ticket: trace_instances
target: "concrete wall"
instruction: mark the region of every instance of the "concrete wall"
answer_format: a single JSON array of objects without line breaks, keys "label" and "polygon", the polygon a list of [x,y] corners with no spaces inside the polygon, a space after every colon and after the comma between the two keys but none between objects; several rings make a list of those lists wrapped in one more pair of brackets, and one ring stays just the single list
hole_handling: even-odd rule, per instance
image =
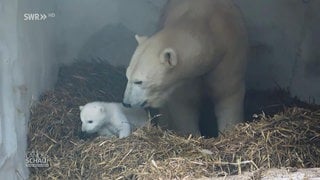
[{"label": "concrete wall", "polygon": [[320,5],[320,1],[304,0],[270,0],[266,1],[244,0],[234,0],[242,10],[246,20],[250,36],[251,50],[248,72],[248,87],[258,89],[267,89],[279,86],[289,89],[293,95],[308,101],[310,100],[320,104],[320,65],[319,50],[316,48],[320,46],[320,17],[320,13],[319,9]]},{"label": "concrete wall", "polygon": [[295,68],[293,69],[291,85],[290,87],[292,94],[296,95],[301,98],[320,104],[320,41],[320,5],[320,1],[310,1],[309,5],[306,7],[304,17],[304,28],[302,32],[302,36],[301,40],[300,45],[296,54],[296,61]]},{"label": "concrete wall", "polygon": [[104,0],[94,0],[90,1],[84,0],[77,0],[77,4],[72,0],[58,2],[56,14],[56,19],[59,23],[57,30],[59,35],[58,39],[57,53],[59,61],[65,64],[71,63],[76,59],[85,60],[98,59],[105,59],[115,65],[127,65],[137,45],[133,35],[137,34],[150,35],[156,31],[157,23],[162,8],[167,0]]},{"label": "concrete wall", "polygon": [[40,0],[25,1],[11,0],[4,0],[0,2],[0,177],[7,179],[27,179],[28,173],[25,163],[26,137],[31,102],[36,100],[41,92],[52,87],[57,75],[57,66],[54,49],[54,43],[55,35],[53,27],[55,22],[51,21],[42,22],[38,21],[24,21],[24,13],[39,11],[49,11],[54,10],[54,5],[49,3],[44,3]]},{"label": "concrete wall", "polygon": [[[109,24],[118,23],[118,17],[117,15],[118,11],[118,4],[116,0],[94,0],[90,1],[86,0],[77,0],[76,2],[73,0],[67,0],[63,1],[59,1],[57,4],[57,8],[55,12],[55,20],[60,23],[55,27],[57,32],[57,44],[56,51],[57,57],[59,62],[66,63],[73,62],[76,58],[83,58],[77,55],[83,53],[88,50],[82,48],[90,39],[95,33],[99,33],[100,30],[104,28],[105,25]],[[102,42],[97,41],[97,45]],[[90,52],[89,52],[86,54],[95,54]],[[93,49],[89,49],[89,51],[93,51]],[[98,49],[100,47],[94,46]]]},{"label": "concrete wall", "polygon": [[[59,65],[72,62],[76,59],[89,60],[98,58],[105,59],[116,65],[127,65],[137,44],[133,38],[134,34],[149,35],[156,31],[157,23],[162,8],[166,1],[160,0],[76,0],[53,1],[31,0],[1,0],[0,5],[0,157],[0,177],[6,177],[6,179],[17,179],[26,178],[28,174],[24,163],[24,157],[26,145],[27,122],[29,118],[29,109],[33,100],[36,100],[41,92],[52,87],[57,76],[57,70]],[[293,94],[307,100],[312,97],[320,104],[320,54],[318,48],[320,44],[320,10],[320,1],[314,0],[270,0],[266,1],[248,0],[234,0],[243,11],[249,31],[251,47],[250,60],[248,72],[248,87],[263,89],[272,88],[278,85],[284,88],[288,87]],[[43,21],[24,21],[24,13],[45,13],[54,15]]]}]

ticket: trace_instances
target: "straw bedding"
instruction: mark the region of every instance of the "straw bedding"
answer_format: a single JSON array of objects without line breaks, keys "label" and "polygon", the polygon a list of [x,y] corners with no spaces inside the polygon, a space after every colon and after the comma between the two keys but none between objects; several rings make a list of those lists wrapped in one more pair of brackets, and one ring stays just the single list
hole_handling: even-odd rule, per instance
[{"label": "straw bedding", "polygon": [[183,137],[176,135],[172,132],[159,129],[150,125],[137,130],[129,137],[122,139],[89,136],[83,136],[81,132],[78,106],[91,101],[120,101],[122,96],[126,81],[123,68],[116,68],[103,61],[94,61],[90,62],[78,62],[70,66],[61,67],[59,78],[55,89],[45,93],[31,110],[31,119],[29,123],[28,151],[36,150],[45,153],[49,158],[49,167],[44,168],[36,167],[30,168],[31,174],[30,179],[189,179],[240,174],[245,171],[256,171],[263,168],[295,167],[300,168],[320,167],[320,107],[305,109],[296,107],[286,108],[282,111],[272,116],[263,114],[256,115],[253,122],[240,124],[230,131],[221,133],[220,137],[208,139],[193,136]]}]

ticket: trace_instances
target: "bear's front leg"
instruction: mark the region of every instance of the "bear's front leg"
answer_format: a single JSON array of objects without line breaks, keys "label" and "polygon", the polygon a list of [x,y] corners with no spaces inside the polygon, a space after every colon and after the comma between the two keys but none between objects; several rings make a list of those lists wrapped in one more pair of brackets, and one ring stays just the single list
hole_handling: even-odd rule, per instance
[{"label": "bear's front leg", "polygon": [[214,101],[214,111],[216,115],[218,124],[218,128],[220,132],[231,128],[235,125],[243,121],[243,117],[244,95],[245,92],[244,87],[241,87],[234,92],[229,94],[227,91],[226,94],[227,95],[215,96]]},{"label": "bear's front leg", "polygon": [[196,79],[190,79],[179,86],[169,98],[165,105],[161,109],[163,114],[166,119],[168,126],[168,128],[173,130],[181,134],[186,135],[192,134],[195,135],[200,135],[199,122],[199,108],[201,96],[201,83],[202,83],[199,79],[195,78]]},{"label": "bear's front leg", "polygon": [[197,107],[193,105],[182,103],[183,102],[169,100],[163,108],[161,108],[161,113],[164,114],[162,121],[165,120],[165,122],[159,122],[165,125],[162,126],[164,127],[173,130],[179,134],[186,135],[192,134],[195,135],[200,135],[199,124],[199,116],[198,107]]},{"label": "bear's front leg", "polygon": [[131,128],[129,123],[127,122],[122,122],[122,125],[120,126],[119,133],[119,138],[123,138],[128,137],[131,133]]},{"label": "bear's front leg", "polygon": [[[208,92],[208,94],[214,104],[214,111],[217,119],[218,127],[219,132],[229,129],[234,126],[234,125],[243,121],[244,115],[243,111],[244,107],[245,86],[246,52],[243,48],[243,51],[240,47],[240,50],[226,55],[215,69],[206,75],[205,79]],[[245,44],[243,47],[246,48]]]},{"label": "bear's front leg", "polygon": [[127,118],[126,117],[123,113],[122,111],[118,110],[119,111],[114,111],[112,116],[110,120],[110,124],[118,133],[119,138],[123,138],[128,137],[131,133],[131,127],[129,123]]},{"label": "bear's front leg", "polygon": [[117,135],[115,134],[111,131],[111,130],[106,127],[103,128],[98,131],[98,134],[101,136],[111,137]]}]

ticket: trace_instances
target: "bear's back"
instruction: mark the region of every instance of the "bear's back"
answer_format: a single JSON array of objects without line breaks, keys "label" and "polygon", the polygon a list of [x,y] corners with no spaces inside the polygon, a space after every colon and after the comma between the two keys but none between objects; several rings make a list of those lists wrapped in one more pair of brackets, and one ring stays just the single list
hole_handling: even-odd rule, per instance
[{"label": "bear's back", "polygon": [[207,21],[208,22],[207,18],[217,17],[221,17],[219,16],[215,16],[215,14],[223,14],[227,15],[229,13],[233,14],[235,12],[233,4],[230,0],[195,0],[169,0],[166,6],[165,7],[164,14],[163,12],[161,23],[160,21],[162,27],[165,26],[172,24],[176,24],[179,22],[187,20],[193,21],[202,20],[202,19]]}]

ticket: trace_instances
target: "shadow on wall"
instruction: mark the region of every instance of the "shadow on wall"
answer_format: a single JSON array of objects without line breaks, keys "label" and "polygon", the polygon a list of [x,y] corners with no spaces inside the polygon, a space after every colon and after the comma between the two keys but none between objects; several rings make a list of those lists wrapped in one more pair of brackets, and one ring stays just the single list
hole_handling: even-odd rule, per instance
[{"label": "shadow on wall", "polygon": [[[320,40],[320,26],[318,27],[313,26],[310,30],[311,31],[306,38],[304,46],[302,48],[305,52],[306,55],[304,67],[303,66],[304,70],[303,76],[305,76],[307,78],[320,78],[320,54],[319,50]],[[312,21],[312,23],[315,23],[320,21],[320,14],[318,18],[318,19]]]},{"label": "shadow on wall", "polygon": [[305,73],[306,77],[310,77],[319,76],[320,78],[320,54],[316,56],[316,58],[309,61],[305,64]]},{"label": "shadow on wall", "polygon": [[118,66],[127,66],[135,49],[137,45],[136,41],[134,37],[134,33],[121,24],[111,24],[104,27],[99,31],[93,34],[84,45],[81,49],[78,55],[78,59],[90,60],[93,59],[102,59],[106,60],[113,65]]}]

